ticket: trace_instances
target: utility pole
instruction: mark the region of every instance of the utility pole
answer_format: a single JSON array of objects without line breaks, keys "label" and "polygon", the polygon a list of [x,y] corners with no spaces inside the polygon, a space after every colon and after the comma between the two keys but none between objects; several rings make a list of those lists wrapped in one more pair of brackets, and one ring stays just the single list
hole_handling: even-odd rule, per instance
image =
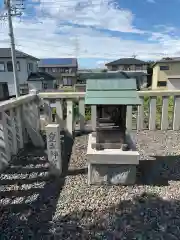
[{"label": "utility pole", "polygon": [[7,9],[7,15],[8,21],[9,33],[11,45],[11,53],[13,69],[14,81],[14,85],[16,98],[19,97],[20,94],[19,89],[18,76],[17,69],[16,52],[15,48],[14,35],[12,21],[11,8],[11,4],[10,0],[6,0],[5,3],[5,5]]},{"label": "utility pole", "polygon": [[10,37],[11,51],[12,62],[13,70],[14,84],[16,98],[17,97],[20,95],[19,88],[18,78],[17,67],[16,55],[15,44],[13,28],[12,19],[13,16],[21,16],[22,14],[21,10],[24,9],[23,6],[23,1],[25,0],[14,0],[15,3],[12,6],[11,1],[13,0],[4,0],[4,4],[6,12],[6,13],[1,16],[0,17],[1,18],[5,20],[6,19],[8,20],[9,36]]}]

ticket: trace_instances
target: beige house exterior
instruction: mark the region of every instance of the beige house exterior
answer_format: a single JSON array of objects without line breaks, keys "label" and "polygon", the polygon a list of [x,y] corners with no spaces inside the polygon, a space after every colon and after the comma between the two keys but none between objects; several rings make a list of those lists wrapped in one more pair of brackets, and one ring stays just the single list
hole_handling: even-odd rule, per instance
[{"label": "beige house exterior", "polygon": [[167,89],[171,90],[176,89],[180,89],[180,58],[167,58],[159,61],[154,64],[153,68],[152,87],[153,90],[158,89]]}]

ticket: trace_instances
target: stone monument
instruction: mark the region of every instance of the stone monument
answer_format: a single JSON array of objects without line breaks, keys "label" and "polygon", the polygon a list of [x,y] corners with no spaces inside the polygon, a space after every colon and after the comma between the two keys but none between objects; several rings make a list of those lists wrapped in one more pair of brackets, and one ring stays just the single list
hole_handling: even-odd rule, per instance
[{"label": "stone monument", "polygon": [[86,89],[85,104],[90,105],[94,105],[96,108],[96,114],[91,117],[96,117],[96,126],[93,128],[96,130],[89,135],[87,154],[88,162],[88,184],[123,184],[125,185],[134,184],[136,180],[136,168],[139,163],[139,154],[136,149],[136,145],[133,140],[132,134],[126,131],[126,116],[127,106],[137,105],[141,104],[136,87],[136,79],[87,79]]}]

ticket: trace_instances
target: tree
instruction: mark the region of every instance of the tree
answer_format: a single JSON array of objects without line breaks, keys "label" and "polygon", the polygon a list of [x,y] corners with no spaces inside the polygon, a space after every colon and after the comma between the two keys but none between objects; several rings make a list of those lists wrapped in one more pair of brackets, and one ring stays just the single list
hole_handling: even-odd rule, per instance
[{"label": "tree", "polygon": [[155,62],[154,61],[150,61],[148,62],[147,73],[148,73],[147,80],[147,87],[150,87],[152,84],[152,80],[153,70],[153,66]]}]

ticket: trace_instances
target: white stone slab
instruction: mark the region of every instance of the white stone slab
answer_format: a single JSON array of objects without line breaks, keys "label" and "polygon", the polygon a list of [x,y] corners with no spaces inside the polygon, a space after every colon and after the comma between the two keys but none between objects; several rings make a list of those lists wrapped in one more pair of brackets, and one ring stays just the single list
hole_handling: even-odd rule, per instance
[{"label": "white stone slab", "polygon": [[133,150],[129,151],[123,151],[120,149],[106,149],[98,151],[97,150],[92,148],[92,143],[95,143],[96,139],[91,135],[93,134],[89,134],[88,145],[87,151],[88,163],[93,164],[122,164],[127,165],[125,164],[138,165],[139,163],[139,155],[138,151]]},{"label": "white stone slab", "polygon": [[47,145],[48,157],[49,163],[50,161],[51,170],[53,174],[57,175],[61,174],[62,170],[62,160],[61,149],[60,132],[60,128],[59,124],[48,124],[46,127]]}]

